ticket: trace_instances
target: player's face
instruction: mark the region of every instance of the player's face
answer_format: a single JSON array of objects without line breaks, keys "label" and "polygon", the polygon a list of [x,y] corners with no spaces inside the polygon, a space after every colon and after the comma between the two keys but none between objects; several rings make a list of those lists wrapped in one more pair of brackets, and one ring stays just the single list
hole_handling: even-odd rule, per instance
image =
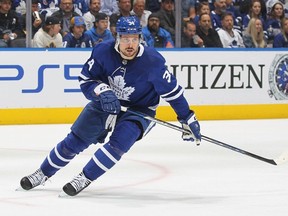
[{"label": "player's face", "polygon": [[123,35],[120,37],[119,48],[120,52],[125,56],[129,58],[133,57],[137,54],[139,46],[139,36],[138,34],[135,34],[131,35]]}]

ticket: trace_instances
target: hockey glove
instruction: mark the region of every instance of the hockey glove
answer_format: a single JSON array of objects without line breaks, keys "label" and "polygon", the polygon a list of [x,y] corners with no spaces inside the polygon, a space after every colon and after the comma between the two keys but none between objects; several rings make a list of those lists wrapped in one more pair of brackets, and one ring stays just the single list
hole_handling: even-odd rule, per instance
[{"label": "hockey glove", "polygon": [[197,120],[194,112],[192,110],[191,113],[186,120],[179,120],[182,125],[182,128],[187,130],[191,132],[189,133],[187,133],[183,132],[182,137],[183,140],[188,141],[195,141],[196,143],[196,145],[200,145],[201,139],[200,126],[198,120]]},{"label": "hockey glove", "polygon": [[103,83],[99,83],[101,84],[98,84],[94,90],[94,91],[96,95],[96,101],[99,101],[101,106],[102,110],[111,114],[117,114],[120,112],[121,108],[120,102],[113,91],[111,89],[109,85]]}]

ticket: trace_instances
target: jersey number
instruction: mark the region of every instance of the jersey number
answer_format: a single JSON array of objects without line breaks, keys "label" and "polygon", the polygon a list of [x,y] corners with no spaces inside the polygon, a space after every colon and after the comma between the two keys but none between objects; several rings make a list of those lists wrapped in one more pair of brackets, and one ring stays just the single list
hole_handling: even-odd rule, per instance
[{"label": "jersey number", "polygon": [[94,63],[94,59],[90,60],[87,64],[89,65],[89,71],[90,71]]},{"label": "jersey number", "polygon": [[167,69],[163,75],[163,79],[166,79],[169,84],[171,81],[171,74]]}]

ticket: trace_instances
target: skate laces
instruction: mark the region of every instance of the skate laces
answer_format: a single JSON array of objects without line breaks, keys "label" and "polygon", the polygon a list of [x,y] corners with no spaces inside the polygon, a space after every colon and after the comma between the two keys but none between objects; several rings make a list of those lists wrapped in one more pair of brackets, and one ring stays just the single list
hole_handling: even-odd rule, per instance
[{"label": "skate laces", "polygon": [[75,189],[77,192],[88,186],[92,181],[86,178],[83,172],[82,171],[79,175],[75,176],[73,180],[70,183]]},{"label": "skate laces", "polygon": [[42,169],[37,169],[34,173],[28,176],[27,177],[31,183],[33,187],[40,185],[45,185],[45,183],[48,179],[48,177],[44,175],[42,171],[40,170]]}]

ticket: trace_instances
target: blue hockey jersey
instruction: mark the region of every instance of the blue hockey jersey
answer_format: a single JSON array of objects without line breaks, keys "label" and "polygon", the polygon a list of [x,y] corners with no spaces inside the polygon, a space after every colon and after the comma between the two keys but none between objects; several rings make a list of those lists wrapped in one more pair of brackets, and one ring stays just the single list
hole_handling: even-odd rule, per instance
[{"label": "blue hockey jersey", "polygon": [[88,35],[84,34],[78,39],[75,38],[73,34],[74,33],[68,32],[63,38],[63,47],[68,48],[89,48],[93,46],[92,43],[91,39]]},{"label": "blue hockey jersey", "polygon": [[165,100],[170,103],[180,119],[186,119],[190,113],[189,106],[183,95],[183,89],[177,82],[176,78],[167,69],[164,58],[154,48],[146,47],[140,45],[138,55],[132,60],[124,60],[116,50],[114,47],[116,41],[110,40],[98,44],[93,49],[91,56],[84,65],[79,79],[81,88],[84,94],[91,101],[95,96],[94,89],[99,82],[103,82],[109,85],[119,99],[122,106],[128,107],[144,112],[149,115],[155,115],[155,111],[160,101],[160,96]]}]

